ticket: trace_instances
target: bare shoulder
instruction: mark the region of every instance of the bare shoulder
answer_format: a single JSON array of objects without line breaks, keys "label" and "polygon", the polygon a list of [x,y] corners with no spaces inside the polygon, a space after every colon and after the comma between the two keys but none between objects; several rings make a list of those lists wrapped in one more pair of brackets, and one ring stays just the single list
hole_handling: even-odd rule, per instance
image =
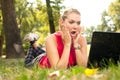
[{"label": "bare shoulder", "polygon": [[54,34],[51,34],[46,37],[46,42],[45,40],[46,43],[50,42],[50,43],[55,41],[55,37]]},{"label": "bare shoulder", "polygon": [[53,39],[54,34],[51,34],[47,36],[46,39],[47,40],[51,39],[52,37]]}]

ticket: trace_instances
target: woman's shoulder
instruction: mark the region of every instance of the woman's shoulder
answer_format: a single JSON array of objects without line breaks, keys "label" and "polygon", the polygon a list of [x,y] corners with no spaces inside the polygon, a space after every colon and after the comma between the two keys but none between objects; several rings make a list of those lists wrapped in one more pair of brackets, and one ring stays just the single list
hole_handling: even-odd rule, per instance
[{"label": "woman's shoulder", "polygon": [[46,41],[47,41],[51,40],[55,38],[54,35],[55,34],[50,34],[46,37]]},{"label": "woman's shoulder", "polygon": [[50,44],[54,45],[55,44],[56,45],[57,44],[56,37],[58,37],[59,34],[56,32],[51,34],[50,34],[46,37],[45,44]]},{"label": "woman's shoulder", "polygon": [[51,39],[55,39],[56,36],[61,36],[61,32],[59,31],[56,32],[48,35],[46,39],[49,39],[47,40]]},{"label": "woman's shoulder", "polygon": [[46,38],[46,40],[49,40],[47,41],[55,39],[55,37],[56,31],[55,33],[49,34]]}]

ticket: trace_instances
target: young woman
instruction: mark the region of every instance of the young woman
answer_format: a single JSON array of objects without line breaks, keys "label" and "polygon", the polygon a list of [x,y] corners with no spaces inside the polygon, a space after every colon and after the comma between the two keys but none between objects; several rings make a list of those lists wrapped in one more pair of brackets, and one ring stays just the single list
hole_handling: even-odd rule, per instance
[{"label": "young woman", "polygon": [[[49,35],[46,39],[46,43],[45,41],[46,47],[46,53],[45,55],[41,55],[45,51],[39,51],[39,47],[38,50],[35,42],[34,44],[35,41],[32,42],[32,46],[33,46],[32,51],[30,51],[29,51],[28,55],[29,54],[31,53],[32,55],[38,53],[36,54],[40,54],[40,55],[40,57],[38,57],[39,61],[38,63],[39,67],[44,68],[49,68],[60,69],[64,69],[77,65],[85,67],[87,66],[88,57],[87,56],[87,45],[86,38],[82,36],[81,31],[82,31],[82,27],[80,26],[81,20],[81,15],[79,11],[75,9],[69,9],[65,11],[61,17],[59,22],[60,28],[60,30],[54,33]],[[34,56],[35,57],[31,60],[29,62],[29,56],[27,56],[25,62],[26,62],[25,64],[29,66],[32,60],[33,63],[35,61],[34,58],[38,56]],[[35,52],[36,50],[36,53],[34,53],[32,52],[33,51]],[[28,64],[27,62],[28,60]]]},{"label": "young woman", "polygon": [[85,67],[87,66],[87,60],[88,62],[87,53],[87,45],[86,38],[82,36],[81,31],[82,31],[82,27],[80,26],[81,20],[81,15],[79,11],[75,9],[68,9],[70,10],[66,10],[61,17],[59,22],[60,26],[60,30],[54,33],[49,35],[46,40],[45,45],[46,43],[46,53],[47,55],[42,57],[42,58],[39,62],[39,66],[42,67],[46,68],[65,69],[69,67],[77,65]]}]

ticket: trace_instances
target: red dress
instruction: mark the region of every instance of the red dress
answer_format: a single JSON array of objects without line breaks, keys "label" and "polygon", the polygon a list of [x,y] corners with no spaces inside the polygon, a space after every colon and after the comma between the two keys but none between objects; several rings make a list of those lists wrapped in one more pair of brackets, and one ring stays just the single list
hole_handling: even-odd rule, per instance
[{"label": "red dress", "polygon": [[[54,34],[56,38],[57,44],[57,48],[59,56],[60,58],[62,55],[62,54],[64,47],[61,36],[62,35],[58,32],[54,33]],[[76,64],[76,61],[75,50],[73,46],[71,46],[71,48],[69,58],[68,67],[73,66],[77,65]],[[49,61],[47,55],[43,57],[42,58],[39,63],[39,66],[42,68],[51,68],[50,62]]]}]

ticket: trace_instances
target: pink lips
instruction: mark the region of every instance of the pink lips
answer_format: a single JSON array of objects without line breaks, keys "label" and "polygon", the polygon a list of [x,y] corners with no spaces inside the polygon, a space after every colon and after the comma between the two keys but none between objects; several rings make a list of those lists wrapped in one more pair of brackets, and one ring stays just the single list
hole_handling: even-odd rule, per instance
[{"label": "pink lips", "polygon": [[71,34],[71,36],[76,36],[76,31],[72,31]]}]

